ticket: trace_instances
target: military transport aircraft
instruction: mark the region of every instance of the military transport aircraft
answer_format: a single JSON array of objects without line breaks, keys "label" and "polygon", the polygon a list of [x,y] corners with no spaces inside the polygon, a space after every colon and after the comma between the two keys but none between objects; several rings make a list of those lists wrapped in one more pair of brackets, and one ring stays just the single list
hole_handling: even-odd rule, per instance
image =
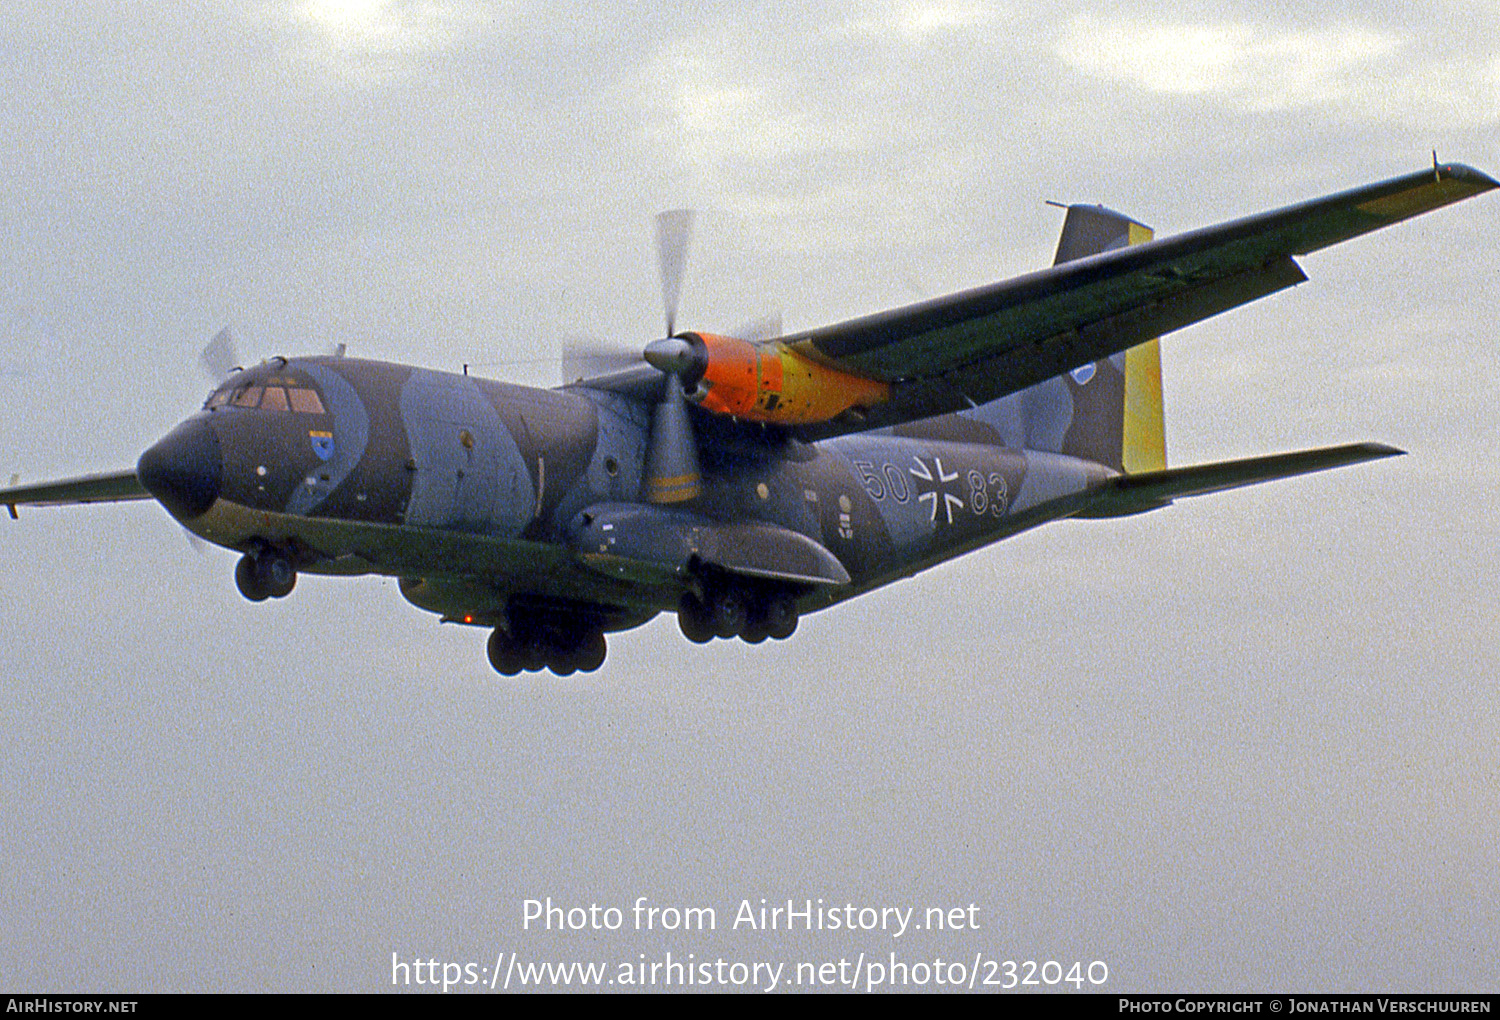
[{"label": "military transport aircraft", "polygon": [[1487,174],[1434,159],[1432,168],[1278,210],[1154,241],[1144,224],[1099,206],[1068,206],[1054,266],[1007,281],[806,332],[759,339],[678,330],[674,321],[691,218],[682,212],[659,216],[657,234],[667,329],[634,364],[547,390],[341,355],[274,359],[230,372],[201,408],[143,453],[134,469],[0,489],[0,505],[47,505],[155,498],[193,534],[243,554],[234,573],[240,592],[253,602],[290,595],[299,574],[396,576],[403,597],[447,621],[489,628],[488,658],[498,672],[596,670],[606,657],[605,635],[674,611],[688,640],[787,638],[808,614],[1051,520],[1136,515],[1197,495],[1398,454],[1392,447],[1366,443],[1170,469],[1165,460],[1158,336],[1305,281],[1297,257],[1497,187]]}]

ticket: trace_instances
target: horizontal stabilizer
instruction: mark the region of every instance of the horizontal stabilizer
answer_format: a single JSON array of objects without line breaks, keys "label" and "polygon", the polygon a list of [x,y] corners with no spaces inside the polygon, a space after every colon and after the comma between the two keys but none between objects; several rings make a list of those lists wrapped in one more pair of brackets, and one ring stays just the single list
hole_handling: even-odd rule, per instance
[{"label": "horizontal stabilizer", "polygon": [[0,490],[0,506],[7,506],[15,518],[17,505],[53,506],[148,499],[152,496],[140,482],[134,469],[122,471],[87,475],[71,479],[18,486],[14,484]]},{"label": "horizontal stabilizer", "polygon": [[1100,491],[1097,501],[1075,517],[1096,518],[1131,515],[1164,507],[1177,498],[1212,493],[1403,454],[1402,450],[1379,443],[1360,443],[1267,456],[1218,462],[1115,477]]}]

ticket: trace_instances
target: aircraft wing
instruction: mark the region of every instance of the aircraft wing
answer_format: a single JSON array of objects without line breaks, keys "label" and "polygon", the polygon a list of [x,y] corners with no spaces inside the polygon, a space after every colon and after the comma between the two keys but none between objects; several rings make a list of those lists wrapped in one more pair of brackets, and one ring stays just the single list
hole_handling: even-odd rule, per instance
[{"label": "aircraft wing", "polygon": [[856,414],[791,429],[799,438],[811,440],[919,419],[995,399],[1306,280],[1294,258],[1500,186],[1500,182],[1466,165],[1448,164],[1262,214],[1068,262],[996,284],[782,338],[781,342],[812,359],[854,374],[891,383],[890,399]]},{"label": "aircraft wing", "polygon": [[16,517],[16,507],[20,505],[49,506],[148,499],[152,496],[139,481],[135,471],[131,470],[87,475],[71,479],[0,488],[0,504],[8,508],[12,518]]},{"label": "aircraft wing", "polygon": [[1124,516],[1165,507],[1176,498],[1206,494],[1403,454],[1402,450],[1379,443],[1359,443],[1273,455],[1116,476],[1099,492],[1095,502],[1075,516],[1084,518]]}]

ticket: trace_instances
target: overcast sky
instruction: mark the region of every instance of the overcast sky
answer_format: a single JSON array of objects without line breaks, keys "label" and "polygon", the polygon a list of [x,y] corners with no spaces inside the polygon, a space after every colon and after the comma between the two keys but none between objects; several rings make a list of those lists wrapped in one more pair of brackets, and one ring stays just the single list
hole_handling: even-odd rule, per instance
[{"label": "overcast sky", "polygon": [[[14,991],[247,989],[372,991],[390,987],[391,954],[456,961],[681,958],[797,962],[879,957],[1106,962],[1109,990],[1495,991],[1500,983],[1500,751],[1495,340],[1500,330],[1500,197],[1488,195],[1304,259],[1310,283],[1169,337],[1164,346],[1169,460],[1183,463],[1367,439],[1402,446],[1407,457],[1184,503],[1138,519],[1054,524],[809,619],[787,643],[688,645],[670,615],[612,640],[608,664],[591,677],[499,679],[485,663],[483,632],[439,625],[381,580],[303,579],[291,599],[252,606],[235,592],[231,552],[195,552],[155,503],[27,511],[0,532],[0,987]],[[1061,217],[1044,200],[1102,202],[1170,234],[1414,170],[1438,157],[1500,172],[1500,17],[1492,3],[1116,3],[612,3],[569,14],[553,3],[371,0],[153,5],[91,1],[8,7],[0,24],[0,468],[29,480],[124,467],[204,397],[195,352],[228,323],[248,357],[326,349],[551,385],[561,339],[582,333],[638,346],[661,329],[649,218],[663,207],[702,209],[679,324],[719,330],[778,309],[793,331],[1012,275],[1050,262]],[[729,931],[735,906],[762,898],[918,909],[977,904],[979,931],[913,935]],[[524,931],[522,901],[549,896],[562,905],[716,907],[714,934]]]}]

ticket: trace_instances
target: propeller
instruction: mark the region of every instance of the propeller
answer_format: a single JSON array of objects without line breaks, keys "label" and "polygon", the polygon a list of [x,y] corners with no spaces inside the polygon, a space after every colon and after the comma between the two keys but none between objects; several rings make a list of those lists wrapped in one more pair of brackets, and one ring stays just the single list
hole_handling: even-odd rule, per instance
[{"label": "propeller", "polygon": [[560,367],[562,383],[566,384],[592,377],[636,367],[640,364],[641,354],[638,349],[630,349],[608,344],[594,337],[573,336],[565,337],[561,342]]},{"label": "propeller", "polygon": [[663,305],[665,314],[666,338],[675,335],[675,324],[686,261],[695,219],[694,211],[686,209],[663,211],[656,218],[656,235],[658,262],[662,288]]},{"label": "propeller", "polygon": [[662,396],[653,413],[651,442],[645,466],[646,499],[655,503],[676,503],[699,496],[702,486],[696,439],[686,402],[684,376],[694,369],[696,352],[691,341],[674,335],[683,278],[695,215],[691,210],[671,210],[657,215],[655,232],[666,332],[664,337],[647,345],[644,355],[646,361],[665,375]]},{"label": "propeller", "polygon": [[[199,364],[212,386],[216,387],[241,365],[235,340],[230,328],[226,326],[213,336],[199,353]],[[205,540],[184,526],[179,525],[186,541],[196,554],[204,557],[207,553],[208,545]]]},{"label": "propeller", "polygon": [[[213,336],[201,351],[199,357],[199,364],[212,385],[216,387],[235,371],[245,365],[238,352],[236,340],[230,328],[226,326]],[[340,342],[326,345],[325,355],[335,357],[346,357],[347,344]]]},{"label": "propeller", "polygon": [[243,364],[238,355],[236,342],[230,329],[227,325],[211,338],[200,353],[199,361],[202,368],[209,377],[211,383],[216,385],[225,379],[237,368]]},{"label": "propeller", "polygon": [[782,316],[778,310],[767,315],[743,323],[724,335],[755,344],[777,339],[782,336],[783,328]]},{"label": "propeller", "polygon": [[[628,352],[585,338],[569,338],[563,342],[562,368],[566,382],[638,366],[642,359],[664,376],[661,393],[653,410],[650,443],[645,463],[644,482],[646,500],[657,503],[673,503],[695,498],[702,490],[697,441],[688,407],[708,366],[708,348],[697,334],[676,334],[677,315],[695,219],[694,210],[681,209],[662,212],[655,219],[655,239],[666,335],[647,344],[643,352]],[[755,344],[781,335],[781,316],[778,312],[743,324],[728,335]]]},{"label": "propeller", "polygon": [[[677,335],[675,327],[684,269],[695,216],[689,209],[661,213],[656,219],[656,235],[667,336],[647,344],[642,357],[665,376],[661,399],[654,410],[650,452],[646,464],[646,499],[659,503],[679,502],[696,497],[702,491],[697,442],[687,408],[688,388],[696,389],[708,366],[708,351],[703,339],[693,334]],[[741,325],[729,335],[754,344],[781,336],[782,324],[779,312]]]},{"label": "propeller", "polygon": [[179,523],[179,527],[188,545],[194,553],[200,556],[206,556],[210,545],[202,538]]}]

